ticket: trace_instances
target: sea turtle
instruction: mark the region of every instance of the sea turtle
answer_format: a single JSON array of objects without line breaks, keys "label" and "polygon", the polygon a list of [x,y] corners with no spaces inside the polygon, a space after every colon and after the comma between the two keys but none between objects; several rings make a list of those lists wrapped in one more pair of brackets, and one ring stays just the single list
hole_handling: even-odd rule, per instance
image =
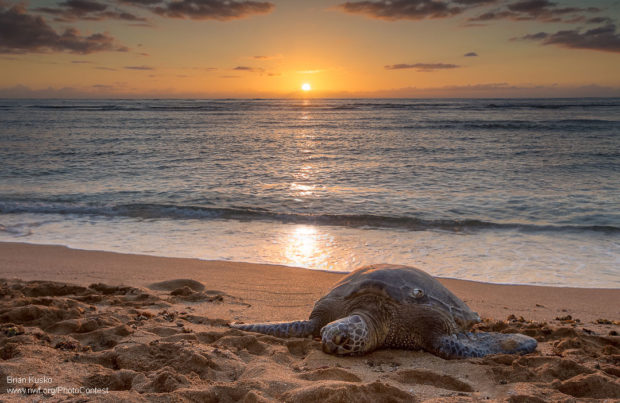
[{"label": "sea turtle", "polygon": [[321,337],[323,352],[340,355],[364,354],[379,348],[422,349],[445,358],[481,357],[490,354],[503,353],[510,354],[517,353],[522,354],[534,351],[537,345],[536,340],[525,335],[481,332],[471,333],[466,331],[475,323],[480,322],[480,316],[433,277],[421,270],[406,266],[381,264],[364,267],[354,271],[335,284],[331,291],[316,302],[309,320],[278,323],[246,324],[230,324],[233,328],[281,337]]}]

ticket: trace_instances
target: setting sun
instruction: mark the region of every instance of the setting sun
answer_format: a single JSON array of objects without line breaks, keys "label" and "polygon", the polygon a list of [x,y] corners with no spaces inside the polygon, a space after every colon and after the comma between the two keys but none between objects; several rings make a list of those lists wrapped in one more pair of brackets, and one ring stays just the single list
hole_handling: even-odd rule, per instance
[{"label": "setting sun", "polygon": [[312,88],[310,84],[308,83],[304,83],[303,85],[302,83],[301,89],[306,92],[311,90]]}]

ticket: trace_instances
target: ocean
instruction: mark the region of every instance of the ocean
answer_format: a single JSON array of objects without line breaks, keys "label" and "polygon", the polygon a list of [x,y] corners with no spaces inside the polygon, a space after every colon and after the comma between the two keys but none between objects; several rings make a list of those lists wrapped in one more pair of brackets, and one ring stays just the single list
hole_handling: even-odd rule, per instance
[{"label": "ocean", "polygon": [[0,100],[0,241],[66,245],[73,248],[205,259],[282,264],[320,270],[349,271],[369,263],[394,263],[414,265],[438,276],[497,283],[620,288],[620,99],[233,99],[229,100]]}]

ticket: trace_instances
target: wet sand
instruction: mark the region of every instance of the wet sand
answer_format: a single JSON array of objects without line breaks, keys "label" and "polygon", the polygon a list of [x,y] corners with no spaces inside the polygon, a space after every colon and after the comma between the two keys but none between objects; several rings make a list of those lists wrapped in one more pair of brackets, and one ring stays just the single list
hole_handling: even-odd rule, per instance
[{"label": "wet sand", "polygon": [[63,247],[0,242],[0,328],[0,398],[32,400],[33,395],[7,394],[11,388],[27,388],[45,400],[68,399],[170,401],[467,401],[485,400],[534,401],[620,398],[620,290],[497,285],[447,279],[440,280],[485,319],[478,329],[508,332],[520,331],[539,340],[537,352],[524,356],[501,355],[461,360],[445,360],[423,351],[380,350],[362,357],[336,357],[323,354],[318,341],[307,339],[283,339],[242,332],[226,326],[231,321],[273,321],[306,319],[314,302],[344,275],[279,266],[157,257],[74,250]]}]

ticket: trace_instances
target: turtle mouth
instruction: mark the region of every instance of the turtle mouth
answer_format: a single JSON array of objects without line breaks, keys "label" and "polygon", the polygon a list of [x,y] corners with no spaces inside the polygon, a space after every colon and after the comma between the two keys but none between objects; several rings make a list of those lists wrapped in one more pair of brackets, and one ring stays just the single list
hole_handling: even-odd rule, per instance
[{"label": "turtle mouth", "polygon": [[347,334],[348,325],[344,323],[338,323],[331,326],[326,326],[321,330],[322,346],[323,351],[328,354],[336,354],[340,355],[349,354],[352,352],[352,344]]},{"label": "turtle mouth", "polygon": [[325,335],[322,339],[322,349],[325,353],[332,354],[338,354],[340,355],[351,354],[353,346],[351,340],[343,334],[336,333],[331,335]]},{"label": "turtle mouth", "polygon": [[[348,339],[341,340],[341,344],[338,344],[333,341],[329,340],[323,340],[322,345],[322,351],[328,354],[348,355],[353,353],[351,344]],[[340,337],[339,335],[335,337]]]}]

